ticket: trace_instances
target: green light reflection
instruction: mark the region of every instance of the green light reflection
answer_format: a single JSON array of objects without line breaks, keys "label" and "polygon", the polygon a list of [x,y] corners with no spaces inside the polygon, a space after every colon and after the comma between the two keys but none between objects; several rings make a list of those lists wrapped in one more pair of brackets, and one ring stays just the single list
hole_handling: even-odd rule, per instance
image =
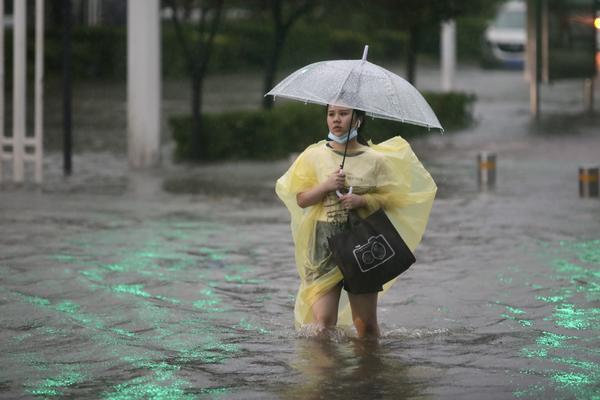
[{"label": "green light reflection", "polygon": [[[101,374],[127,363],[139,369],[134,377],[126,376],[97,395],[106,399],[153,398],[186,399],[198,396],[220,396],[232,392],[228,387],[193,388],[191,383],[179,376],[182,363],[220,364],[241,354],[240,345],[227,342],[237,340],[239,333],[230,329],[237,319],[237,314],[225,321],[209,315],[230,310],[227,294],[219,295],[219,289],[239,285],[256,285],[265,282],[248,276],[246,272],[254,272],[246,265],[226,265],[227,251],[204,246],[197,250],[203,236],[197,223],[168,223],[158,227],[145,225],[123,229],[122,224],[114,231],[82,235],[75,240],[64,240],[73,250],[71,254],[60,253],[48,257],[61,266],[56,270],[77,284],[62,292],[45,290],[49,285],[40,281],[36,294],[9,293],[14,297],[48,314],[55,313],[51,320],[55,326],[36,328],[35,333],[29,333],[13,338],[15,344],[45,340],[50,343],[59,336],[79,339],[70,356],[49,351],[48,361],[34,354],[29,361],[21,351],[16,358],[37,368],[42,376],[23,386],[29,395],[44,397],[66,396],[76,398],[73,386],[95,378],[94,368]],[[67,358],[94,360],[93,351],[104,352],[100,363],[90,362],[85,372],[64,366]],[[265,334],[269,331],[242,318],[235,328]],[[185,281],[188,286],[198,285],[199,291],[169,291],[169,282]],[[79,340],[89,342],[90,356],[82,353]],[[155,300],[185,306],[173,307]],[[61,293],[72,298],[57,298],[56,293]],[[108,307],[94,302],[107,300]],[[172,230],[175,225],[187,232]],[[260,301],[271,298],[263,295]],[[163,287],[166,291],[155,295]],[[174,292],[178,298],[169,297]]]},{"label": "green light reflection", "polygon": [[163,376],[138,377],[114,386],[112,391],[102,394],[101,398],[107,400],[132,400],[159,399],[180,400],[195,399],[193,395],[186,393],[186,389],[190,386],[190,383],[184,380],[175,378],[168,379]]},{"label": "green light reflection", "polygon": [[[600,310],[597,306],[600,290],[600,240],[587,241],[562,241],[558,244],[544,243],[539,246],[539,256],[553,273],[538,276],[538,282],[526,284],[536,291],[534,299],[541,304],[536,309],[536,314],[541,315],[539,325],[545,329],[530,332],[535,335],[535,342],[520,349],[520,356],[540,364],[527,370],[521,370],[520,374],[538,378],[542,381],[513,392],[513,396],[519,398],[537,398],[541,396],[557,398],[590,399],[600,399],[597,388],[600,377],[600,365],[590,358],[599,353],[595,350],[600,344],[597,332],[600,327]],[[521,323],[520,317],[528,311],[512,306],[505,306],[505,311],[501,316]],[[499,273],[498,277],[501,284],[506,283],[509,278]],[[532,277],[515,276],[513,282],[519,282]],[[576,336],[568,332],[578,332]]]},{"label": "green light reflection", "polygon": [[568,372],[555,372],[551,377],[552,380],[562,386],[572,387],[577,388],[583,385],[587,385],[591,383],[590,377],[584,374]]},{"label": "green light reflection", "polygon": [[555,307],[555,311],[553,315],[556,325],[564,328],[578,330],[592,329],[597,330],[600,326],[600,308],[588,308],[590,309],[580,308],[573,304],[563,303]]},{"label": "green light reflection", "polygon": [[78,372],[71,372],[65,371],[57,376],[44,379],[36,383],[26,383],[26,392],[36,396],[59,396],[63,394],[64,389],[82,382],[86,379],[85,375]]},{"label": "green light reflection", "polygon": [[110,287],[113,292],[120,293],[126,293],[145,298],[149,298],[153,296],[148,293],[149,292],[144,291],[144,284],[121,284],[119,285],[115,285]]},{"label": "green light reflection", "polygon": [[559,348],[563,346],[565,341],[569,339],[577,339],[577,337],[568,336],[554,333],[552,332],[542,332],[541,336],[537,338],[536,343],[541,346],[546,346],[550,347]]},{"label": "green light reflection", "polygon": [[537,296],[536,299],[543,302],[550,303],[559,303],[564,301],[570,298],[572,296],[568,295],[559,295],[555,296]]},{"label": "green light reflection", "polygon": [[206,288],[200,292],[203,297],[193,303],[193,306],[198,309],[204,311],[208,313],[221,313],[227,310],[223,307],[218,307],[222,304],[222,300],[215,294],[214,290]]}]

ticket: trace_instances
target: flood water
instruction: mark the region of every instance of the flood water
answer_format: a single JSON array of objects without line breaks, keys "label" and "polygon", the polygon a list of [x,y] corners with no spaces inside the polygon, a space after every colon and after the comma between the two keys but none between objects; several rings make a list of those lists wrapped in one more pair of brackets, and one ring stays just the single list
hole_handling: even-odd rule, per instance
[{"label": "flood water", "polygon": [[[65,180],[61,174],[61,155],[52,151],[47,155],[45,182],[40,186],[3,184],[0,199],[0,398],[205,399],[526,399],[530,398],[589,399],[600,397],[600,200],[578,198],[578,165],[600,162],[600,119],[582,114],[579,82],[559,83],[543,93],[546,114],[538,125],[530,122],[526,86],[519,72],[485,72],[468,67],[458,75],[458,87],[478,93],[475,124],[464,131],[443,135],[433,133],[410,143],[440,186],[426,235],[416,254],[417,262],[380,301],[379,314],[383,336],[378,342],[357,341],[351,332],[341,332],[329,339],[319,339],[293,329],[293,307],[297,284],[288,213],[273,195],[274,182],[289,163],[233,162],[198,166],[176,165],[168,161],[169,148],[166,144],[164,166],[147,171],[129,171],[123,152],[115,152],[109,143],[125,143],[122,136],[99,138],[105,146],[80,151],[74,159],[75,175]],[[476,154],[483,149],[498,154],[498,181],[496,187],[481,191],[476,180]],[[123,131],[124,110],[115,108],[114,126],[95,125],[94,132]],[[421,74],[422,88],[435,87],[439,79],[435,69]],[[256,80],[249,82],[247,92],[256,95]],[[168,105],[185,101],[169,98],[169,87],[165,91]],[[116,88],[111,95],[118,99],[122,92]]]}]

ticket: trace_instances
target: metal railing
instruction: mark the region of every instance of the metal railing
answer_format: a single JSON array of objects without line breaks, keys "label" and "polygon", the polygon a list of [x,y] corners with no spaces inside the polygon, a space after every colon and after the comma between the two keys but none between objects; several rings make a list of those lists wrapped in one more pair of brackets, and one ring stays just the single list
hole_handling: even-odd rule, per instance
[{"label": "metal railing", "polygon": [[[12,181],[19,183],[25,180],[25,162],[34,162],[34,181],[41,184],[43,177],[43,87],[44,77],[43,73],[44,19],[44,0],[36,0],[35,7],[35,64],[34,87],[34,120],[33,135],[27,135],[26,107],[27,67],[26,47],[27,43],[26,30],[27,1],[14,1],[13,46],[13,95],[12,108],[13,112],[12,127],[12,136],[5,136],[5,106],[4,89],[0,90],[0,181],[4,180],[4,161],[12,161]],[[0,0],[0,54],[4,60],[4,0]],[[4,63],[0,61],[0,88],[4,88]]]}]

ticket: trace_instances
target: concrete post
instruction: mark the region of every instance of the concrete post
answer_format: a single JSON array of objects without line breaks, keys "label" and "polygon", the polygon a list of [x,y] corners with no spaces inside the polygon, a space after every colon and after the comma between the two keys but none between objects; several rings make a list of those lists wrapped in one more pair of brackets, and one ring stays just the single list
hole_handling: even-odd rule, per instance
[{"label": "concrete post", "polygon": [[128,0],[127,26],[128,68],[127,72],[128,130],[128,153],[130,167],[150,167],[159,164],[160,146],[160,105],[161,91],[160,68],[160,33],[159,0]]},{"label": "concrete post", "polygon": [[600,167],[597,165],[585,165],[579,167],[579,189],[580,197],[585,198],[598,198],[600,185],[599,180],[599,173]]},{"label": "concrete post", "polygon": [[585,78],[584,81],[584,103],[586,112],[591,114],[594,110],[594,78]]},{"label": "concrete post", "polygon": [[24,149],[26,122],[26,5],[27,1],[14,1],[14,14],[13,67],[13,138],[12,142],[13,154],[13,180],[21,183],[24,179]]},{"label": "concrete post", "polygon": [[527,63],[530,88],[530,113],[537,121],[540,116],[540,87],[542,71],[542,0],[528,0],[527,3]]},{"label": "concrete post", "polygon": [[495,186],[496,180],[496,154],[484,151],[483,151],[478,154],[477,158],[478,170],[478,184],[481,189],[491,188],[491,187]]},{"label": "concrete post", "polygon": [[41,183],[43,178],[43,98],[44,94],[43,90],[44,76],[44,14],[44,0],[36,0],[36,12],[35,35],[36,42],[35,47],[35,95],[34,111],[35,115],[34,120],[34,139],[35,143],[34,147],[35,157],[34,155],[35,167],[34,178],[36,183]]},{"label": "concrete post", "polygon": [[450,20],[442,23],[441,52],[442,69],[441,67],[442,89],[444,91],[451,91],[453,88],[453,84],[456,66],[456,25],[455,20]]},{"label": "concrete post", "polygon": [[87,21],[88,25],[92,26],[96,26],[100,24],[102,16],[102,4],[100,0],[88,0],[87,9]]}]

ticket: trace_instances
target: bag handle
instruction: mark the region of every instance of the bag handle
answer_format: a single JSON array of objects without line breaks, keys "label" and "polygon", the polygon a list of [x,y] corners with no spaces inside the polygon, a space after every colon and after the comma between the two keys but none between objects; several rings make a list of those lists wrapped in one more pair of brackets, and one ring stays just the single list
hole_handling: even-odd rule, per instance
[{"label": "bag handle", "polygon": [[[345,194],[343,194],[339,191],[341,190],[336,190],[336,193],[339,199],[340,198]],[[352,186],[351,186],[346,194],[352,194],[353,188]]]}]

